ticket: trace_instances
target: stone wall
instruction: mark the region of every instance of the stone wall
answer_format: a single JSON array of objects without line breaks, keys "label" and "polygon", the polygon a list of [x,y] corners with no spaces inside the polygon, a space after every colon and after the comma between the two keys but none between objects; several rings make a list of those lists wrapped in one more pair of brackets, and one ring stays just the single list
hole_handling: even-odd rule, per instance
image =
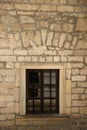
[{"label": "stone wall", "polygon": [[0,119],[2,121],[15,119],[16,115],[19,115],[20,111],[20,95],[20,66],[24,65],[28,65],[30,63],[60,63],[66,65],[65,72],[65,77],[66,103],[65,105],[66,111],[65,113],[70,115],[87,114],[87,1],[85,0],[0,0]]}]

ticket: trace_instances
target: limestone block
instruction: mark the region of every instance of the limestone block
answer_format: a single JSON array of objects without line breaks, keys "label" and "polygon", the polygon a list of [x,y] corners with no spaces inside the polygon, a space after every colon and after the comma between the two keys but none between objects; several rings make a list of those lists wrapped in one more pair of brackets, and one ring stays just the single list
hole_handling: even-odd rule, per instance
[{"label": "limestone block", "polygon": [[62,50],[58,51],[58,54],[61,55],[72,55],[73,53],[73,51],[71,50],[65,50],[61,51]]},{"label": "limestone block", "polygon": [[27,23],[22,25],[22,29],[25,31],[30,31],[35,30],[35,24],[31,23]]},{"label": "limestone block", "polygon": [[7,4],[9,3],[5,4],[1,4],[1,9],[9,10],[13,10],[14,8],[13,4]]},{"label": "limestone block", "polygon": [[6,62],[6,68],[9,69],[14,69],[14,63],[12,62]]},{"label": "limestone block", "polygon": [[81,107],[81,106],[86,107],[87,105],[87,101],[83,101],[77,100],[76,101],[72,101],[72,106]]},{"label": "limestone block", "polygon": [[86,76],[72,76],[72,81],[86,81]]},{"label": "limestone block", "polygon": [[75,93],[73,93],[72,96],[72,100],[78,100],[79,99],[79,95]]},{"label": "limestone block", "polygon": [[11,80],[11,82],[15,81],[15,71],[13,70],[0,70],[0,81],[4,81],[4,82],[6,81],[10,82]]},{"label": "limestone block", "polygon": [[20,88],[15,88],[15,102],[19,102],[20,98]]},{"label": "limestone block", "polygon": [[87,95],[87,89],[86,87],[85,92]]},{"label": "limestone block", "polygon": [[31,58],[32,62],[38,62],[39,59],[38,56],[32,56],[32,60]]},{"label": "limestone block", "polygon": [[72,41],[72,45],[71,48],[74,49],[78,39],[77,38],[75,35]]},{"label": "limestone block", "polygon": [[32,17],[28,16],[20,16],[20,22],[21,24],[28,23],[35,23],[35,21]]},{"label": "limestone block", "polygon": [[76,29],[74,30],[79,31],[87,31],[87,27],[86,22],[87,24],[87,18],[78,18],[77,20]]},{"label": "limestone block", "polygon": [[53,0],[55,1],[51,0],[46,0],[45,3],[48,4],[58,4],[59,2],[59,0]]},{"label": "limestone block", "polygon": [[83,68],[84,64],[82,63],[78,63],[80,64],[76,63],[72,63],[72,68]]},{"label": "limestone block", "polygon": [[72,107],[72,113],[78,113],[79,112],[79,108],[77,107]]},{"label": "limestone block", "polygon": [[59,62],[60,60],[60,56],[54,56],[54,62]]},{"label": "limestone block", "polygon": [[31,56],[25,56],[24,59],[25,62],[27,62],[31,61]]},{"label": "limestone block", "polygon": [[54,5],[49,6],[51,5],[42,5],[40,9],[42,11],[56,11],[56,6]]},{"label": "limestone block", "polygon": [[39,6],[37,5],[33,5],[23,4],[19,5],[21,4],[15,4],[15,9],[19,10],[30,11],[32,10],[35,11],[39,9]]},{"label": "limestone block", "polygon": [[16,49],[15,51],[14,49],[14,55],[27,55],[27,50]]},{"label": "limestone block", "polygon": [[87,56],[87,50],[75,50],[74,53],[74,55],[78,55]]},{"label": "limestone block", "polygon": [[53,45],[54,46],[58,46],[59,36],[61,34],[57,33],[54,33],[53,42],[52,46]]},{"label": "limestone block", "polygon": [[72,88],[72,93],[80,94],[84,92],[84,88]]},{"label": "limestone block", "polygon": [[75,62],[83,62],[83,57],[81,56],[68,56],[68,61]]},{"label": "limestone block", "polygon": [[5,63],[4,62],[0,62],[0,69],[6,68],[5,67]]},{"label": "limestone block", "polygon": [[85,69],[81,69],[80,74],[83,75],[87,75],[87,68],[83,68]]},{"label": "limestone block", "polygon": [[71,5],[76,4],[74,5],[78,4],[78,0],[75,0],[71,1],[73,0],[68,0],[68,4],[73,4]]},{"label": "limestone block", "polygon": [[9,62],[13,61],[16,61],[16,57],[14,56],[0,56],[0,60],[1,62],[6,61],[4,62],[8,61],[6,62],[11,61]]},{"label": "limestone block", "polygon": [[53,57],[49,56],[46,56],[46,61],[48,62],[52,62],[53,61]]},{"label": "limestone block", "polygon": [[7,49],[0,49],[0,55],[13,55],[13,50]]},{"label": "limestone block", "polygon": [[67,79],[71,79],[71,69],[66,69],[66,77]]},{"label": "limestone block", "polygon": [[4,49],[10,47],[9,42],[7,39],[0,39],[0,49],[3,48]]},{"label": "limestone block", "polygon": [[[6,107],[6,102],[0,101],[0,108],[2,108]],[[1,87],[1,86],[0,85],[0,87]]]},{"label": "limestone block", "polygon": [[7,119],[7,115],[5,114],[1,114],[0,117],[0,121],[3,121],[1,120],[5,121]]},{"label": "limestone block", "polygon": [[47,46],[51,46],[53,37],[53,32],[49,32],[48,35],[47,40],[47,44],[46,42]]},{"label": "limestone block", "polygon": [[72,82],[72,88],[78,87],[77,86],[76,81],[74,82]]},{"label": "limestone block", "polygon": [[45,54],[47,50],[45,46],[41,46],[37,47],[32,49],[34,50],[29,50],[28,53],[30,55],[41,55]]},{"label": "limestone block", "polygon": [[5,28],[4,24],[0,24],[0,33],[7,31],[6,30],[6,26]]},{"label": "limestone block", "polygon": [[17,60],[20,62],[26,61],[25,60],[24,56],[18,56]]},{"label": "limestone block", "polygon": [[77,46],[76,44],[76,49],[87,49],[87,41],[85,40],[82,40],[78,41]]},{"label": "limestone block", "polygon": [[71,43],[70,42],[66,42],[64,46],[64,47],[68,49],[69,48],[70,48]]},{"label": "limestone block", "polygon": [[10,102],[10,101],[14,102],[14,96],[12,95],[0,95],[0,102],[3,102],[1,101],[6,102]]},{"label": "limestone block", "polygon": [[23,47],[22,46],[20,38],[20,34],[18,33],[14,33],[16,34],[8,34],[8,36],[10,43],[9,42],[10,46],[11,49],[17,48],[15,49],[19,48]]},{"label": "limestone block", "polygon": [[60,3],[61,4],[66,4],[66,0],[61,0]]},{"label": "limestone block", "polygon": [[62,12],[73,12],[74,10],[74,8],[75,7],[71,6],[66,5],[68,6],[64,5],[60,5],[62,6],[58,5],[57,10],[57,11]]},{"label": "limestone block", "polygon": [[20,104],[19,103],[15,103],[15,113],[18,114],[19,114],[20,110]]},{"label": "limestone block", "polygon": [[70,115],[71,111],[71,109],[72,108],[68,107],[66,109],[66,114],[69,115]]},{"label": "limestone block", "polygon": [[74,27],[73,24],[68,23],[64,23],[66,24],[63,24],[63,31],[68,32],[73,32]]},{"label": "limestone block", "polygon": [[[41,44],[41,36],[40,31],[35,31],[34,42],[35,40],[36,45],[40,46]],[[51,38],[51,37],[50,36],[50,38]]]},{"label": "limestone block", "polygon": [[49,25],[47,21],[43,20],[45,21],[38,21],[36,22],[38,30],[40,28],[41,29],[42,28],[46,29],[44,28],[48,28],[48,24]]},{"label": "limestone block", "polygon": [[36,5],[36,3],[41,4],[45,1],[43,0],[35,0],[37,1],[33,0],[30,0],[31,3],[35,3]]},{"label": "limestone block", "polygon": [[71,107],[71,94],[66,94],[66,107]]},{"label": "limestone block", "polygon": [[79,82],[78,81],[77,86],[80,87],[86,88],[87,86],[87,82]]},{"label": "limestone block", "polygon": [[39,59],[40,62],[45,62],[45,56],[40,56]]},{"label": "limestone block", "polygon": [[61,56],[61,61],[63,62],[67,62],[67,56]]},{"label": "limestone block", "polygon": [[66,39],[67,34],[65,33],[61,33],[59,41],[59,47],[62,47]]},{"label": "limestone block", "polygon": [[78,69],[72,69],[72,75],[76,75],[80,74],[80,70]]},{"label": "limestone block", "polygon": [[28,47],[29,45],[29,37],[27,32],[21,32],[21,37],[23,44],[24,47]]},{"label": "limestone block", "polygon": [[8,120],[14,120],[15,118],[15,114],[8,114],[7,117]]},{"label": "limestone block", "polygon": [[17,20],[17,18],[11,15],[5,15],[7,16],[2,16],[2,18],[1,19],[5,26],[8,31],[20,31],[21,30],[20,25]]},{"label": "limestone block", "polygon": [[87,114],[87,107],[80,107],[80,113],[83,114]]},{"label": "limestone block", "polygon": [[58,32],[62,31],[62,27],[61,23],[59,24],[60,23],[56,24],[52,24],[50,25],[50,29],[53,31],[58,31]]},{"label": "limestone block", "polygon": [[47,29],[43,29],[42,31],[41,29],[41,34],[43,45],[45,45],[47,36]]},{"label": "limestone block", "polygon": [[70,94],[71,92],[71,80],[66,80],[66,93]]}]

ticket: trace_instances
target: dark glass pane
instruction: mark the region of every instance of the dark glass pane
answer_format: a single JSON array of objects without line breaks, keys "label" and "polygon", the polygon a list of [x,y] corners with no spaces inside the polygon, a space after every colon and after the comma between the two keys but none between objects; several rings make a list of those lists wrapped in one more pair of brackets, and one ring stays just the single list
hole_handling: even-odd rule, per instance
[{"label": "dark glass pane", "polygon": [[28,89],[29,97],[38,97],[38,89],[33,88],[30,88]]},{"label": "dark glass pane", "polygon": [[38,72],[29,72],[29,83],[39,83],[39,76]]}]

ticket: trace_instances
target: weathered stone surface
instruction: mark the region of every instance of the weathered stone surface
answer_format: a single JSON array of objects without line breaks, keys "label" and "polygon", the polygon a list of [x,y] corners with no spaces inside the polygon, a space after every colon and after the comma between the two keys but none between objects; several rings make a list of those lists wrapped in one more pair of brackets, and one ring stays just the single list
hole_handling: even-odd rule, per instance
[{"label": "weathered stone surface", "polygon": [[85,40],[81,40],[77,43],[76,48],[79,49],[87,49],[87,41]]},{"label": "weathered stone surface", "polygon": [[79,31],[87,31],[87,25],[86,27],[87,19],[87,18],[78,18],[77,20],[76,29],[74,30]]}]

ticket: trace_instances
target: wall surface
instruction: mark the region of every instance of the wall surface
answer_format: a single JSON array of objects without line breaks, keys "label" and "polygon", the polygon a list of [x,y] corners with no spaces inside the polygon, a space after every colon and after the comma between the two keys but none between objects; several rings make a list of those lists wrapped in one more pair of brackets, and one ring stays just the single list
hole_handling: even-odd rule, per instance
[{"label": "wall surface", "polygon": [[[65,106],[65,114],[74,115],[87,115],[87,0],[0,0],[0,121],[14,120],[17,114],[18,116],[20,112],[20,67],[24,65],[28,65],[30,63],[57,63],[65,65],[65,93],[66,97]],[[81,130],[86,130],[85,129],[79,129]]]}]

